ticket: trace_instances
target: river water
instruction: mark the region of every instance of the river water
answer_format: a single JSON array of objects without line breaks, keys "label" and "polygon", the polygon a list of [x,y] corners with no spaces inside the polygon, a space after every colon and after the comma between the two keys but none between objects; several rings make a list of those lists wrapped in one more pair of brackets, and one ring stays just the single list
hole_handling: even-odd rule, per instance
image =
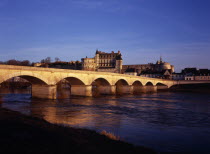
[{"label": "river water", "polygon": [[72,97],[69,99],[47,100],[31,99],[29,93],[21,92],[16,93],[10,93],[0,94],[0,99],[2,107],[21,112],[21,113],[42,118],[49,122],[69,126],[92,129],[98,132],[105,130],[118,136],[123,140],[127,142],[152,148],[159,152],[205,153],[210,153],[210,95],[208,94],[162,92],[151,94],[144,94],[136,96],[130,95],[120,97],[112,96],[104,96],[96,98],[82,98]]}]

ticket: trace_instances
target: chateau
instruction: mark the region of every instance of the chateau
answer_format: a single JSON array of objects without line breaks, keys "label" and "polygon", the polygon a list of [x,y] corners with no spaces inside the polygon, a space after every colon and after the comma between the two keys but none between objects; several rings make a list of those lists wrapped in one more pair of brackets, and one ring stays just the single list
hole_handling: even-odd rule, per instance
[{"label": "chateau", "polygon": [[96,49],[95,56],[92,58],[87,58],[89,57],[83,58],[82,57],[81,62],[79,61],[63,62],[63,61],[35,63],[34,66],[39,67],[57,68],[66,69],[82,70],[89,71],[107,72],[116,73],[126,74],[131,75],[148,77],[161,78],[170,78],[170,77],[174,71],[174,66],[169,63],[163,61],[161,57],[156,63],[141,64],[131,65],[123,65],[123,61],[121,52],[119,51],[115,53],[114,51],[108,53],[97,50]]},{"label": "chateau", "polygon": [[[95,55],[93,58],[82,58],[81,61],[74,61],[66,62],[62,61],[34,63],[34,65],[32,66],[38,67],[57,68],[64,69],[81,70],[92,71],[105,72],[118,73],[130,75],[146,77],[155,78],[159,78],[177,80],[210,80],[210,70],[206,69],[201,69],[197,70],[197,68],[186,68],[180,73],[175,73],[174,70],[174,66],[167,62],[164,62],[160,56],[160,60],[155,63],[141,64],[126,65],[122,65],[123,63],[122,55],[120,51],[116,52],[116,54],[113,50],[111,53],[108,53],[96,50]],[[19,80],[17,77],[16,79],[12,79],[15,81],[15,80]]]},{"label": "chateau", "polygon": [[154,64],[152,63],[144,64],[128,65],[123,65],[122,72],[122,73],[129,72],[129,70],[133,70],[138,74],[136,75],[145,74],[150,74],[161,73],[165,73],[165,71],[169,71],[167,72],[172,73],[174,72],[174,66],[169,63],[163,61],[161,57],[159,58],[161,59]]},{"label": "chateau", "polygon": [[174,66],[169,63],[163,61],[161,57],[155,64],[151,63],[147,64],[127,65],[122,65],[123,59],[122,61],[122,56],[119,50],[116,54],[113,50],[111,53],[108,53],[96,50],[95,56],[92,58],[82,58],[81,61],[82,66],[82,70],[96,71],[103,72],[107,72],[118,73],[141,76],[148,76],[163,78],[169,78],[174,71]]},{"label": "chateau", "polygon": [[82,65],[82,70],[96,71],[103,72],[121,73],[122,67],[122,56],[119,50],[116,54],[113,50],[111,53],[107,53],[100,51],[96,50],[95,56],[92,58],[83,58],[81,59]]}]

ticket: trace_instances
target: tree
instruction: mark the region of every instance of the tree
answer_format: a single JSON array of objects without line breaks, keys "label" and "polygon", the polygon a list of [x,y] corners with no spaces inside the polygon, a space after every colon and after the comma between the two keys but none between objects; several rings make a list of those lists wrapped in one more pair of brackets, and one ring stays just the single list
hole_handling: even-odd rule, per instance
[{"label": "tree", "polygon": [[40,62],[43,63],[51,63],[51,58],[49,57],[46,58],[41,60]]},{"label": "tree", "polygon": [[44,63],[45,63],[45,59],[43,59],[39,62]]},{"label": "tree", "polygon": [[51,63],[51,59],[52,58],[48,57],[45,59],[45,63]]},{"label": "tree", "polygon": [[11,59],[10,61],[9,59],[6,63],[6,64],[11,65],[20,65],[20,61],[14,60],[16,59]]},{"label": "tree", "polygon": [[55,57],[55,62],[57,62],[61,60],[57,57]]},{"label": "tree", "polygon": [[23,66],[30,66],[30,61],[28,60],[24,60],[20,62],[20,65]]}]

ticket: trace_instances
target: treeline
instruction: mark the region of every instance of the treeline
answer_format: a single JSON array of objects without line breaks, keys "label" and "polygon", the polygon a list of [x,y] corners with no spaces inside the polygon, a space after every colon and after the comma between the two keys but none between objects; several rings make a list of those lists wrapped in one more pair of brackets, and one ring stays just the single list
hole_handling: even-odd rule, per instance
[{"label": "treeline", "polygon": [[[52,63],[52,61],[51,57],[47,57],[47,58],[41,60],[40,62],[43,63]],[[55,57],[55,62],[57,62],[62,61],[57,57]]]},{"label": "treeline", "polygon": [[19,61],[19,60],[12,59],[4,62],[0,61],[0,64],[12,65],[25,66],[31,66],[34,64],[32,63],[28,60]]},{"label": "treeline", "polygon": [[[11,65],[26,66],[33,66],[34,64],[34,62],[30,62],[29,60],[25,60],[21,61],[22,60],[9,59],[11,60],[4,61],[0,61],[0,64]],[[43,63],[52,63],[51,57],[47,57],[47,58],[41,60],[40,62]],[[55,62],[59,62],[60,60],[57,56],[55,59]]]}]

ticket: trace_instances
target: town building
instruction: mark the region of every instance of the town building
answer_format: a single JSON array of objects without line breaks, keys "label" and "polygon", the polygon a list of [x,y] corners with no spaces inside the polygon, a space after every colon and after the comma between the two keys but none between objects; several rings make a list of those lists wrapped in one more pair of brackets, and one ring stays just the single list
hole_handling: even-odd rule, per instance
[{"label": "town building", "polygon": [[137,76],[137,73],[135,68],[128,68],[130,69],[125,69],[127,70],[123,73],[127,75],[132,75]]},{"label": "town building", "polygon": [[111,53],[107,53],[100,51],[96,50],[95,56],[92,58],[82,58],[81,60],[82,66],[82,70],[91,71],[108,72],[117,73],[121,73],[122,67],[122,62],[123,62],[121,54],[119,50],[116,54],[113,50]]},{"label": "town building", "polygon": [[171,78],[173,80],[185,80],[185,75],[181,73],[172,73]]},{"label": "town building", "polygon": [[186,75],[185,76],[185,80],[210,80],[210,70],[206,69],[198,69],[197,71],[197,68],[186,68],[182,70],[182,74]]},{"label": "town building", "polygon": [[197,75],[189,76],[185,76],[185,80],[192,80],[203,81],[204,80],[205,81],[210,80],[210,74],[206,75]]},{"label": "town building", "polygon": [[163,75],[164,74],[158,73],[149,73],[147,74],[140,74],[141,77],[145,77],[154,78],[164,78]]},{"label": "town building", "polygon": [[194,79],[197,80],[210,80],[210,74],[202,76],[195,76]]},{"label": "town building", "polygon": [[195,80],[195,76],[185,76],[185,80]]},{"label": "town building", "polygon": [[185,68],[180,72],[186,76],[193,76],[197,74],[198,74],[198,72],[197,68]]}]

